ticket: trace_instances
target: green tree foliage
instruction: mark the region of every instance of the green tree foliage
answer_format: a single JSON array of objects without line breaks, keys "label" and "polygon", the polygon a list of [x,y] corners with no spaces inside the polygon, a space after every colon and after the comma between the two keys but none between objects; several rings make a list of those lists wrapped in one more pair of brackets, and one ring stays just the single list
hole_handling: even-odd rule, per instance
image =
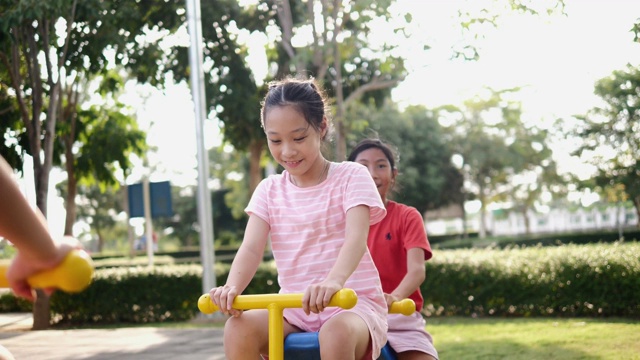
[{"label": "green tree foliage", "polygon": [[[220,145],[209,150],[210,172],[214,185],[218,190],[212,191],[211,195],[214,236],[217,244],[224,244],[228,245],[230,241],[242,239],[242,235],[247,218],[244,212],[249,197],[248,184],[248,155],[234,150],[230,145]],[[187,246],[194,246],[199,244],[196,189],[192,187],[172,187],[172,202],[175,216],[167,219],[163,218],[154,221],[154,226],[161,228],[172,228],[171,236],[177,238],[180,244]]]},{"label": "green tree foliage", "polygon": [[[250,165],[249,154],[234,151],[232,147],[223,145],[221,146],[212,148],[209,152],[210,172],[215,179],[219,182],[219,186],[223,189],[227,189],[224,196],[225,204],[230,208],[234,218],[239,220],[247,217],[244,211],[250,197],[249,176],[248,176]],[[262,178],[262,172],[259,177]]]},{"label": "green tree foliage", "polygon": [[487,0],[481,1],[473,0],[462,2],[458,12],[458,19],[463,35],[463,40],[452,46],[453,53],[453,57],[469,60],[478,60],[481,56],[481,41],[487,37],[489,32],[500,27],[501,18],[506,14],[511,13],[528,14],[534,16],[548,16],[556,14],[565,14],[565,0],[546,0],[542,1],[520,0]]},{"label": "green tree foliage", "polygon": [[[159,71],[159,57],[163,56],[158,42],[145,42],[145,36],[159,21],[158,13],[162,13],[165,8],[158,3],[125,1],[78,0],[36,1],[0,1],[0,61],[4,70],[0,73],[3,88],[9,88],[13,91],[10,96],[20,117],[21,126],[15,126],[15,113],[2,111],[0,116],[5,117],[0,123],[8,127],[0,130],[4,137],[12,137],[9,147],[3,146],[3,152],[9,152],[9,158],[14,165],[19,165],[25,152],[33,157],[36,200],[38,208],[46,217],[50,170],[56,161],[54,152],[56,128],[61,117],[68,114],[72,119],[77,107],[77,84],[105,71],[109,68],[108,54],[113,54],[112,61],[137,71],[138,75]],[[49,323],[48,301],[46,296],[40,296],[34,311],[34,329],[46,328]],[[163,22],[163,28],[171,28],[182,21]]]},{"label": "green tree foliage", "polygon": [[636,212],[640,216],[640,70],[635,66],[629,65],[624,69],[615,71],[609,76],[600,80],[596,83],[594,93],[603,99],[603,105],[593,108],[585,115],[576,117],[580,122],[575,133],[582,141],[580,147],[573,153],[583,157],[597,167],[597,173],[593,180],[594,185],[602,193],[609,193],[614,189],[619,189],[621,185],[627,197],[633,202]]},{"label": "green tree foliage", "polygon": [[[276,19],[281,35],[272,54],[271,62],[278,64],[276,76],[280,77],[292,73],[310,74],[324,83],[334,101],[336,136],[336,146],[335,157],[339,162],[346,157],[346,144],[349,126],[345,114],[349,105],[355,101],[374,99],[379,106],[383,104],[384,99],[390,97],[390,90],[406,76],[403,59],[394,53],[397,42],[380,43],[379,38],[374,39],[372,34],[376,23],[389,23],[391,16],[389,8],[393,1],[352,0],[348,1],[335,0],[333,1],[308,1],[304,3],[287,1],[275,2],[277,13]],[[302,45],[294,44],[294,34],[303,33],[311,33]],[[399,36],[404,33],[402,27],[392,30]]]},{"label": "green tree foliage", "polygon": [[[225,140],[239,151],[248,151],[251,155],[250,190],[254,189],[260,180],[260,159],[266,144],[260,124],[260,101],[266,89],[259,86],[247,61],[248,48],[237,39],[242,32],[255,32],[266,33],[273,12],[270,7],[258,6],[241,7],[237,0],[222,0],[201,3],[201,15],[203,44],[204,82],[208,109],[220,122],[221,130]],[[191,71],[188,54],[188,42],[166,41],[175,45],[167,45],[161,57],[162,61],[153,60],[156,64],[149,64],[149,70],[138,76],[140,80],[159,84],[163,83],[167,73],[172,73],[177,82],[188,81]],[[162,38],[170,40],[174,33],[172,25],[165,28],[165,24],[182,24],[184,29],[186,18],[185,1],[171,1],[167,3],[160,1],[151,1],[155,6],[166,9],[156,15],[154,28]]]},{"label": "green tree foliage", "polygon": [[[110,239],[105,235],[108,233],[113,233],[118,224],[117,215],[125,210],[123,208],[122,193],[114,186],[99,187],[95,184],[91,185],[85,185],[83,184],[77,187],[78,197],[77,218],[87,224],[88,224],[91,230],[91,236],[97,239],[95,251],[102,252]],[[67,195],[68,188],[66,180],[56,185],[56,189],[64,199],[70,199]],[[124,229],[124,234],[120,233],[126,241],[127,238],[126,223]]]},{"label": "green tree foliage", "polygon": [[[170,218],[159,218],[154,220],[154,227],[163,229],[170,228],[170,236],[177,239],[180,245],[189,247],[199,245],[199,233],[197,208],[196,189],[192,187],[181,188],[175,187],[172,190],[172,204],[175,215]],[[241,240],[242,233],[246,224],[246,219],[235,219],[230,208],[226,205],[225,196],[230,190],[225,189],[214,191],[211,192],[212,212],[213,219],[214,237],[217,245],[237,245],[237,241]]]},{"label": "green tree foliage", "polygon": [[138,129],[137,123],[133,117],[127,115],[123,105],[117,103],[113,105],[93,106],[86,110],[70,111],[69,117],[62,117],[58,129],[59,144],[64,152],[64,163],[67,173],[66,209],[65,234],[72,235],[72,227],[76,220],[76,204],[75,199],[78,183],[88,186],[95,185],[104,190],[110,187],[117,187],[119,183],[115,176],[116,172],[120,170],[126,175],[131,167],[130,158],[131,154],[141,155],[146,149],[146,133]]},{"label": "green tree foliage", "polygon": [[438,121],[435,113],[421,106],[410,107],[403,111],[399,111],[394,105],[388,104],[379,109],[374,106],[360,106],[358,111],[352,111],[348,115],[357,126],[352,131],[352,135],[350,142],[352,146],[365,137],[376,137],[392,145],[397,151],[397,166],[399,170],[398,180],[393,197],[398,201],[414,207],[423,214],[428,211],[442,207],[452,203],[459,203],[461,195],[460,190],[462,183],[462,178],[459,172],[451,163],[452,149],[446,141],[444,130]]},{"label": "green tree foliage", "polygon": [[[463,107],[447,106],[438,110],[444,122],[448,122],[450,140],[456,152],[464,158],[463,173],[465,177],[465,192],[471,192],[481,203],[480,237],[486,236],[486,208],[490,203],[512,201],[517,208],[526,213],[543,189],[533,179],[539,180],[543,176],[546,180],[559,179],[551,155],[551,151],[547,146],[547,131],[526,123],[521,119],[522,111],[520,103],[508,100],[508,94],[519,89],[511,89],[500,91],[489,91],[485,97],[478,96],[465,102]],[[549,190],[552,182],[544,186]]]}]

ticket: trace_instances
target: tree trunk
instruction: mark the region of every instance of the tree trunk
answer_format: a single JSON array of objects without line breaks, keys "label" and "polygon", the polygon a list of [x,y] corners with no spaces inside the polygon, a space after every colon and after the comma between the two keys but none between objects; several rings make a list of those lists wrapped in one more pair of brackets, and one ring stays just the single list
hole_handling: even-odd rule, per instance
[{"label": "tree trunk", "polygon": [[[38,208],[46,218],[47,214],[47,204],[48,190],[50,167],[48,168],[44,165],[40,163],[40,157],[36,160],[34,156],[34,173],[36,192],[36,202]],[[49,298],[42,290],[36,290],[36,299],[33,306],[33,323],[32,330],[43,330],[48,328],[51,320]]]},{"label": "tree trunk", "polygon": [[[98,239],[97,248],[97,252],[100,253],[103,251],[104,245],[104,238],[99,228],[96,231]],[[153,244],[150,245],[153,246]],[[148,243],[147,245],[149,245]]]},{"label": "tree trunk", "polygon": [[64,235],[73,236],[73,225],[75,224],[77,208],[76,205],[75,200],[77,193],[77,181],[74,170],[73,161],[73,157],[70,146],[65,150],[66,156],[66,160],[67,182],[66,212],[64,234]]},{"label": "tree trunk", "polygon": [[467,214],[465,208],[466,196],[464,192],[463,190],[462,195],[461,210],[462,230],[462,238],[467,240],[468,236]]},{"label": "tree trunk", "polygon": [[636,215],[637,219],[636,226],[639,230],[640,228],[640,196],[633,197],[633,201],[632,199],[636,212]]},{"label": "tree trunk", "polygon": [[479,238],[483,239],[486,238],[487,233],[486,226],[486,199],[484,195],[484,187],[480,186],[479,193],[479,199],[481,203],[480,214],[479,234]]},{"label": "tree trunk", "polygon": [[253,140],[249,147],[250,162],[249,177],[249,197],[251,196],[263,177],[261,172],[260,161],[264,145],[261,140]]},{"label": "tree trunk", "polygon": [[[76,138],[77,112],[76,113],[79,92],[74,90],[73,85],[68,92],[61,92],[60,99],[60,107],[62,114],[58,120],[67,124],[70,130],[67,134],[62,137],[65,149],[65,167],[67,174],[67,186],[66,209],[64,235],[73,236],[73,226],[75,223],[77,215],[77,209],[75,200],[77,193],[77,178],[75,170],[75,166],[74,155],[72,149]],[[67,105],[63,107],[62,103],[63,93],[67,95]]]}]

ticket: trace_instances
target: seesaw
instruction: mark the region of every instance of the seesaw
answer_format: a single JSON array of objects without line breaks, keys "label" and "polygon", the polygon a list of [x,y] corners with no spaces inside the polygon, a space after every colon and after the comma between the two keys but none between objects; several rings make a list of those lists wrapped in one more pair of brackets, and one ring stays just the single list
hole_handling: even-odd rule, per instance
[{"label": "seesaw", "polygon": [[[37,288],[41,289],[50,288],[55,288],[70,293],[75,293],[80,292],[90,285],[92,279],[94,270],[91,257],[84,250],[72,250],[57,267],[36,274],[29,278],[28,281],[32,288]],[[6,276],[9,264],[0,264],[0,288],[8,288],[9,286]]]},{"label": "seesaw", "polygon": [[[286,355],[286,360],[320,360],[318,334],[317,332],[290,333],[284,340],[283,309],[288,308],[302,308],[303,293],[293,293],[291,294],[275,294],[241,295],[237,296],[232,304],[233,308],[242,310],[261,309],[267,309],[269,322],[269,360],[284,360]],[[329,305],[349,309],[353,308],[357,302],[357,294],[351,289],[341,289],[333,295]],[[411,298],[392,303],[388,313],[402,314],[408,316],[415,312],[415,304]],[[211,314],[218,310],[217,306],[211,301],[209,294],[203,294],[198,301],[198,309],[205,314]],[[396,354],[387,342],[381,351],[380,360],[396,360]]]}]

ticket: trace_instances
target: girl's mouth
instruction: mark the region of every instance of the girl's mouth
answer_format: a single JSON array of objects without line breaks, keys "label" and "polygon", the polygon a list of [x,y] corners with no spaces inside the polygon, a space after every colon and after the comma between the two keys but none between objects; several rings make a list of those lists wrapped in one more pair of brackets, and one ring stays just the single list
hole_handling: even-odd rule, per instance
[{"label": "girl's mouth", "polygon": [[284,163],[287,167],[291,167],[294,168],[298,166],[301,162],[301,160],[299,161],[284,161]]}]

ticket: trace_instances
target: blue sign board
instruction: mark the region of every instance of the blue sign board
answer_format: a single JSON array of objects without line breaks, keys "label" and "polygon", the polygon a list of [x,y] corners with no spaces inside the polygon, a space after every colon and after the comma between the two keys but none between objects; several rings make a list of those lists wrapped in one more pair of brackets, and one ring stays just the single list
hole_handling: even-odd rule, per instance
[{"label": "blue sign board", "polygon": [[[166,180],[165,182],[151,182],[149,185],[150,194],[151,216],[153,218],[164,217],[169,217],[173,216],[171,193],[171,184]],[[141,217],[145,217],[144,208],[143,185],[142,183],[128,185],[128,198],[129,214],[130,218]]]}]

